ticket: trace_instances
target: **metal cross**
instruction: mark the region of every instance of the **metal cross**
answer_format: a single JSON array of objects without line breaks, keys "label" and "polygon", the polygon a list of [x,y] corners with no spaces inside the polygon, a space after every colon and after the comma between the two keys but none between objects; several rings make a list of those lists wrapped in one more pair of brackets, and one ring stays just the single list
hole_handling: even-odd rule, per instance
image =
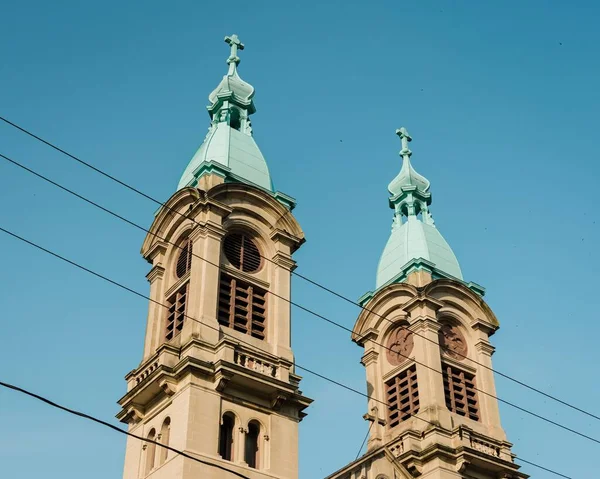
[{"label": "metal cross", "polygon": [[409,134],[405,127],[401,127],[401,128],[396,130],[396,134],[400,137],[402,144],[402,150],[408,150],[408,142],[412,141],[412,137]]},{"label": "metal cross", "polygon": [[240,60],[237,55],[238,49],[243,50],[245,45],[241,42],[236,34],[230,36],[226,36],[224,40],[231,48],[231,52],[229,57],[227,61],[228,64],[232,63],[239,64]]}]

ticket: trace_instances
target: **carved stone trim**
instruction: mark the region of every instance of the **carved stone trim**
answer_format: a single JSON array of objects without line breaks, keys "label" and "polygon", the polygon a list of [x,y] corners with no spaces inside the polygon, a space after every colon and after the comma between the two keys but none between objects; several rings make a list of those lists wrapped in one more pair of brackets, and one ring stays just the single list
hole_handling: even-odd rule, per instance
[{"label": "carved stone trim", "polygon": [[273,255],[272,260],[275,264],[287,270],[292,271],[296,268],[297,264],[290,256],[280,252],[278,252]]},{"label": "carved stone trim", "polygon": [[165,272],[166,271],[164,267],[160,265],[155,265],[148,273],[146,276],[147,280],[152,284],[154,281],[163,277]]},{"label": "carved stone trim", "polygon": [[364,354],[361,359],[361,364],[366,367],[367,366],[377,361],[379,354],[378,352],[373,349],[371,349]]},{"label": "carved stone trim", "polygon": [[146,253],[145,257],[148,261],[153,262],[155,257],[159,255],[164,255],[167,250],[167,243],[161,240],[157,240]]},{"label": "carved stone trim", "polygon": [[226,387],[228,383],[231,379],[233,375],[230,373],[225,371],[220,371],[216,372],[214,380],[215,384],[215,390],[218,392],[223,392]]},{"label": "carved stone trim", "polygon": [[127,409],[126,413],[123,418],[122,421],[126,422],[130,424],[136,424],[143,420],[145,416],[143,409],[136,405],[132,405]]},{"label": "carved stone trim", "polygon": [[169,396],[170,396],[174,395],[177,390],[177,385],[175,381],[170,381],[166,379],[163,379],[159,381],[159,387]]},{"label": "carved stone trim", "polygon": [[271,407],[275,410],[279,410],[287,400],[288,396],[284,394],[280,393],[276,393],[271,399]]},{"label": "carved stone trim", "polygon": [[475,345],[475,349],[479,352],[481,352],[490,356],[495,352],[495,347],[485,340],[479,340]]}]

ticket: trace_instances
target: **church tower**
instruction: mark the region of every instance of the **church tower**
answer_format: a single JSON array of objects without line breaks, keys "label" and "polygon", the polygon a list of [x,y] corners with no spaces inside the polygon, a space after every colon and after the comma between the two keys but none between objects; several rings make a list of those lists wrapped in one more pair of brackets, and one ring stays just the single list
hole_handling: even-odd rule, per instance
[{"label": "church tower", "polygon": [[274,190],[267,165],[253,137],[250,116],[255,112],[253,87],[240,78],[238,51],[245,48],[236,35],[224,38],[231,48],[226,75],[209,97],[210,126],[207,136],[183,173],[177,190],[157,213],[140,252],[152,266],[148,275],[150,298],[143,355],[140,365],[126,376],[128,392],[121,398],[118,419],[127,424],[129,432],[184,452],[194,460],[148,442],[128,437],[123,479],[215,479],[236,477],[297,479],[298,475],[298,425],[311,401],[299,391],[300,378],[295,372],[291,346],[290,303],[291,273],[295,266],[292,255],[305,241],[303,232],[293,215],[294,199]]},{"label": "church tower", "polygon": [[529,477],[519,471],[501,425],[491,361],[494,348],[488,339],[499,327],[498,320],[483,299],[484,289],[476,284],[465,282],[455,255],[436,227],[429,208],[431,204],[430,182],[413,169],[408,144],[412,139],[404,127],[397,131],[401,141],[401,172],[389,185],[389,203],[394,212],[391,234],[378,265],[375,291],[365,294],[360,301],[363,309],[354,326],[352,340],[365,349],[361,361],[366,370],[368,401],[365,418],[370,424],[367,453],[327,479],[407,479],[417,477],[425,479],[519,479]]}]

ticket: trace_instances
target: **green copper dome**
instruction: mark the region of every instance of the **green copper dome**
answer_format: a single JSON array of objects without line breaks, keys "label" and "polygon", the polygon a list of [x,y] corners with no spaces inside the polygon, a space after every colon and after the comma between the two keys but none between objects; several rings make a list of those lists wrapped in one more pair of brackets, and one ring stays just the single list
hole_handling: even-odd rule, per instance
[{"label": "green copper dome", "polygon": [[256,111],[253,101],[254,88],[240,78],[236,68],[240,61],[236,51],[244,49],[244,45],[239,40],[236,34],[224,39],[231,46],[231,53],[227,61],[229,70],[217,87],[209,96],[210,104],[207,108],[211,119],[211,123],[206,137],[186,168],[178,184],[178,189],[197,184],[199,178],[210,172],[218,171],[228,180],[249,183],[274,193],[273,186],[266,161],[253,137],[250,115]]},{"label": "green copper dome", "polygon": [[388,187],[391,195],[389,202],[394,211],[392,231],[379,262],[376,281],[377,288],[394,281],[402,280],[409,269],[414,267],[418,260],[424,260],[441,275],[454,277],[462,281],[462,274],[457,260],[452,250],[435,226],[429,207],[431,203],[430,183],[427,179],[416,172],[410,162],[411,152],[407,145],[412,139],[404,127],[396,131],[402,142],[402,149],[400,153],[403,159],[401,171]]}]

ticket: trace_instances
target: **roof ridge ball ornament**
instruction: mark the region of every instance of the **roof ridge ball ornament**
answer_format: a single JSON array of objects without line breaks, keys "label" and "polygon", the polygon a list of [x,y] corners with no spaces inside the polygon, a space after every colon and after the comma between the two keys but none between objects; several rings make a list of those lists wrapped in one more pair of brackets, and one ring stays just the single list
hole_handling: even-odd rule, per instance
[{"label": "roof ridge ball ornament", "polygon": [[240,59],[237,54],[239,50],[244,50],[245,46],[244,45],[236,34],[232,34],[231,36],[227,36],[223,39],[230,47],[230,55],[227,60],[226,63],[230,66],[230,70],[229,74],[233,73],[240,62]]},{"label": "roof ridge ball ornament", "polygon": [[396,134],[398,135],[401,140],[402,148],[399,154],[403,157],[406,156],[410,157],[412,155],[412,151],[408,147],[408,143],[412,141],[412,138],[405,127],[402,127],[396,130]]}]

